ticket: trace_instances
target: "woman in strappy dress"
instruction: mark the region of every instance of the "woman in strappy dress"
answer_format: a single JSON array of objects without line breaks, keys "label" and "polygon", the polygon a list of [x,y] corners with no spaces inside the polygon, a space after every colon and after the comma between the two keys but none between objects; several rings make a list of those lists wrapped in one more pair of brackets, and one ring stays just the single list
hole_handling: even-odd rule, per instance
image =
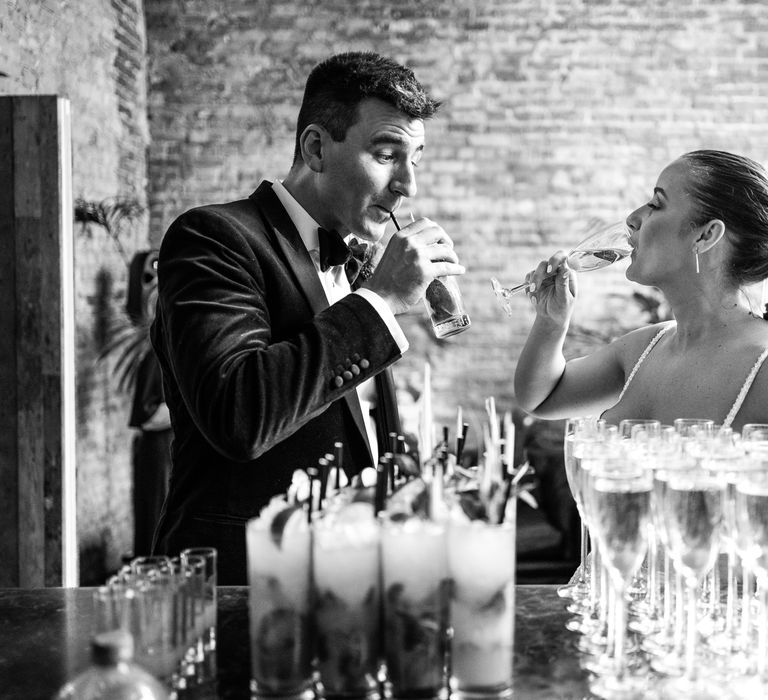
[{"label": "woman in strappy dress", "polygon": [[626,275],[629,280],[661,289],[670,305],[675,321],[640,328],[621,337],[585,357],[566,361],[562,352],[577,293],[577,281],[561,250],[528,274],[529,296],[536,309],[536,318],[514,374],[516,397],[521,407],[539,417],[550,419],[582,415],[601,415],[612,424],[626,418],[653,418],[670,425],[677,418],[708,418],[739,431],[745,423],[768,423],[768,324],[760,311],[751,309],[744,287],[768,278],[768,175],[761,165],[745,157],[718,151],[695,151],[678,158],[662,171],[650,200],[627,216],[633,250]]}]

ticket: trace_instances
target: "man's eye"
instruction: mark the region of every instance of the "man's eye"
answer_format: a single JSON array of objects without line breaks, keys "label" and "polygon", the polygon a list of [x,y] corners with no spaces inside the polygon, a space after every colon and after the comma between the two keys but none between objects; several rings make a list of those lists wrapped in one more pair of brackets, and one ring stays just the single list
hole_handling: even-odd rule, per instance
[{"label": "man's eye", "polygon": [[395,157],[394,153],[388,152],[380,152],[376,155],[378,159],[383,162],[391,162]]},{"label": "man's eye", "polygon": [[659,206],[653,202],[651,201],[652,202],[648,202],[646,206],[651,209],[654,210],[658,210],[659,208]]}]

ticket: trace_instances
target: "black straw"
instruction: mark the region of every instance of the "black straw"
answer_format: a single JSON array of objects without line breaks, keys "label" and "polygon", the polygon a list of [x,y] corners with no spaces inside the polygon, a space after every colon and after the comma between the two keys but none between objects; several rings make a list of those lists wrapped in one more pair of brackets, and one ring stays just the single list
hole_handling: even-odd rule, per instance
[{"label": "black straw", "polygon": [[335,489],[338,491],[340,488],[340,474],[342,469],[343,455],[343,443],[339,442],[334,442],[335,460],[336,469],[335,478]]},{"label": "black straw", "polygon": [[399,231],[401,228],[394,214],[394,212],[390,212],[390,217],[396,229]]},{"label": "black straw", "polygon": [[469,427],[469,423],[463,423],[461,435],[457,436],[456,453],[456,461],[458,465],[461,461],[462,455]]}]

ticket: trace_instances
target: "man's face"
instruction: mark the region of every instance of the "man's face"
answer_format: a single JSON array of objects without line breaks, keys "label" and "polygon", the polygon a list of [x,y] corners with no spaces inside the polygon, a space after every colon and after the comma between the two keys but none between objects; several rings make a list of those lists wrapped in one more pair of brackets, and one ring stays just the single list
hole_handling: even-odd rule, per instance
[{"label": "man's face", "polygon": [[400,206],[404,198],[411,197],[416,193],[415,168],[421,157],[424,146],[425,129],[422,119],[411,118],[383,101],[376,99],[365,99],[358,107],[358,121],[348,129],[344,142],[335,142],[328,136],[323,145],[323,168],[318,178],[321,199],[326,207],[326,215],[321,223],[328,228],[336,228],[343,236],[353,232],[362,239],[375,242],[382,238],[391,213]]}]

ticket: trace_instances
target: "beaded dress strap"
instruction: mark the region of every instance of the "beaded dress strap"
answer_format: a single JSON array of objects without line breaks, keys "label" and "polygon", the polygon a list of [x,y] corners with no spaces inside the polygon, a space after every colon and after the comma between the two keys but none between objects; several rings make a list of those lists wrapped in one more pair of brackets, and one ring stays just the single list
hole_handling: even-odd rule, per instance
[{"label": "beaded dress strap", "polygon": [[665,326],[655,335],[642,353],[638,358],[634,366],[626,380],[616,404],[620,402],[634,377],[642,364],[648,355],[670,326]]},{"label": "beaded dress strap", "polygon": [[723,427],[729,427],[732,423],[739,411],[755,379],[757,374],[768,355],[768,347],[760,355],[750,371],[731,409],[723,422]]}]

